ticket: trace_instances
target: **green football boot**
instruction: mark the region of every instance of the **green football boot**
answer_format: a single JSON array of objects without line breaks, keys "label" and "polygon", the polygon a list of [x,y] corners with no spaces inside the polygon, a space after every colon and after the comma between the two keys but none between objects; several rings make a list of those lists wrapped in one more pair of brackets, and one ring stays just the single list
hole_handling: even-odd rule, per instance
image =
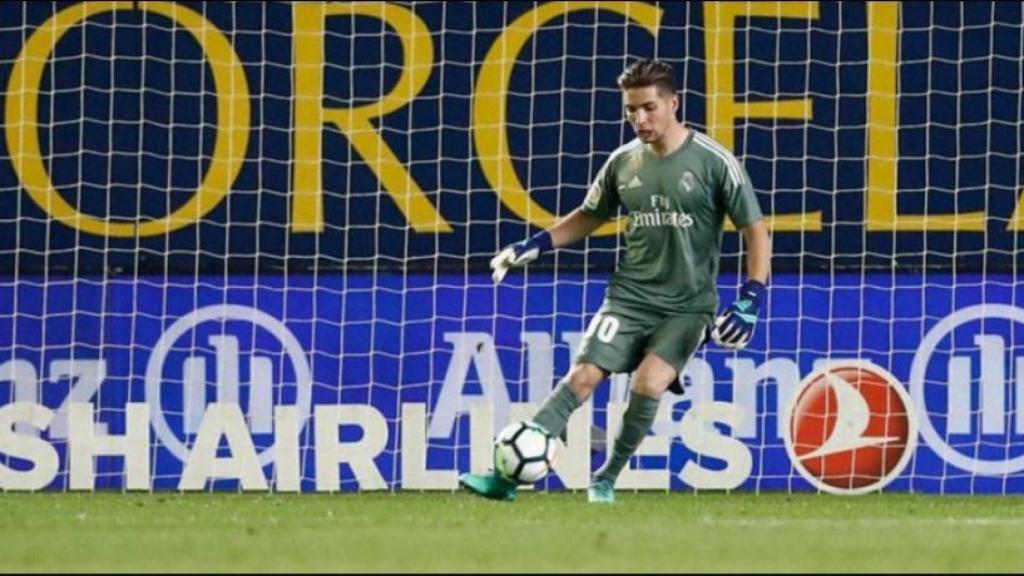
[{"label": "green football boot", "polygon": [[592,481],[588,491],[588,501],[591,503],[598,503],[611,504],[615,502],[614,484],[610,481],[602,478],[596,478]]},{"label": "green football boot", "polygon": [[515,500],[517,487],[515,483],[503,477],[493,470],[483,474],[476,474],[468,473],[460,475],[459,480],[459,484],[476,494],[489,499],[505,501],[511,501]]}]

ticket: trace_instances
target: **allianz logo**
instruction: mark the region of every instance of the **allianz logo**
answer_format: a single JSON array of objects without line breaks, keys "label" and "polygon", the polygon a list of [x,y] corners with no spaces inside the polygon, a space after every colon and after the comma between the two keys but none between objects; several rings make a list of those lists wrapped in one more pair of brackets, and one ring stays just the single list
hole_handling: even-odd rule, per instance
[{"label": "allianz logo", "polygon": [[[946,413],[948,418],[946,426],[948,434],[973,434],[979,427],[982,434],[1003,435],[1011,424],[1017,434],[1024,432],[1024,357],[1011,358],[1014,368],[1012,380],[1007,376],[1007,341],[1001,334],[976,334],[973,339],[978,351],[977,358],[972,359],[971,355],[952,355],[947,362],[947,376],[945,380],[947,405]],[[1012,422],[1008,422],[1008,400],[1013,397]],[[974,399],[978,398],[976,409]]]},{"label": "allianz logo", "polygon": [[980,304],[958,310],[944,318],[925,333],[914,355],[908,384],[910,393],[920,417],[920,434],[930,447],[946,461],[960,468],[977,474],[1004,476],[1024,470],[1024,458],[1019,441],[1011,441],[1011,437],[1024,435],[1024,358],[1016,354],[1024,325],[1024,309],[1002,304]]},{"label": "allianz logo", "polygon": [[[271,357],[253,355],[248,358],[248,370],[250,378],[247,383],[249,390],[246,416],[252,434],[269,434],[273,432],[272,410],[273,406],[274,372]],[[206,341],[215,351],[215,397],[217,402],[240,404],[240,389],[241,385],[239,339],[230,335],[210,335]],[[182,369],[183,417],[183,431],[188,434],[197,434],[207,405],[208,358],[198,355],[192,355],[185,359]]]},{"label": "allianz logo", "polygon": [[[312,370],[304,349],[290,329],[278,319],[257,309],[238,305],[216,305],[199,309],[179,319],[165,331],[153,349],[146,370],[146,397],[152,416],[152,425],[160,441],[183,462],[190,451],[185,438],[181,438],[167,418],[168,414],[181,414],[182,424],[178,429],[186,436],[198,435],[210,403],[234,405],[244,408],[244,417],[250,433],[254,435],[270,435],[274,433],[274,405],[288,404],[297,408],[300,426],[309,418],[312,406]],[[246,334],[247,348],[254,348],[247,353],[248,382],[242,382],[243,347],[237,334]],[[272,451],[264,449],[259,455],[263,466],[272,460]],[[233,333],[227,327],[230,322],[244,328]],[[214,358],[210,359],[206,348],[212,350]],[[279,359],[276,367],[271,355]],[[258,340],[258,332],[266,336]],[[285,387],[295,390],[285,393]]]},{"label": "allianz logo", "polygon": [[[988,304],[964,308],[948,316],[931,328],[922,340],[912,363],[909,385],[916,403],[925,415],[944,417],[946,435],[978,434],[987,435],[1024,434],[1024,357],[1013,353],[1021,347],[1014,340],[1014,328],[1024,328],[1024,310],[1006,305]],[[946,400],[942,407],[939,399]]]}]

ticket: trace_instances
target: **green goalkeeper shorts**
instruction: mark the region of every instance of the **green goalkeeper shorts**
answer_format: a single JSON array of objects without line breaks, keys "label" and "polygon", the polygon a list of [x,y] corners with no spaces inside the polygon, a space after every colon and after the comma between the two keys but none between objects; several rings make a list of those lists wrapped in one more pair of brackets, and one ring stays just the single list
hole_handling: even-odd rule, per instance
[{"label": "green goalkeeper shorts", "polygon": [[683,313],[667,316],[663,311],[627,306],[614,300],[606,299],[589,324],[575,358],[576,363],[592,363],[612,373],[628,373],[634,371],[648,354],[653,353],[681,372],[693,353],[702,341],[706,327],[714,321],[711,313]]}]

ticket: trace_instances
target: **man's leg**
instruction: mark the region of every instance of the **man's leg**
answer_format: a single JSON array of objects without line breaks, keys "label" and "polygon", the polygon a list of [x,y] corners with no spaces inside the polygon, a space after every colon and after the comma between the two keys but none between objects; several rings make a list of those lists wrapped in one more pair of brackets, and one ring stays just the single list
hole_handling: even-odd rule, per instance
[{"label": "man's leg", "polygon": [[613,449],[603,467],[595,474],[589,494],[589,501],[594,502],[610,503],[614,501],[613,487],[619,474],[646,436],[654,421],[659,407],[661,395],[678,376],[676,369],[655,354],[648,354],[637,369],[626,412],[623,416],[623,421],[615,440]]},{"label": "man's leg", "polygon": [[[572,413],[589,398],[598,384],[606,377],[607,373],[596,365],[588,363],[577,363],[549,396],[535,416],[534,421],[548,432],[551,437],[558,437],[563,432]],[[476,494],[495,500],[514,500],[517,487],[515,483],[503,477],[494,470],[481,474],[462,474],[459,479],[460,484]]]},{"label": "man's leg", "polygon": [[547,431],[550,436],[555,437],[561,436],[572,413],[582,405],[590,397],[597,386],[609,373],[593,363],[576,363],[566,377],[562,379],[535,415],[533,421]]},{"label": "man's leg", "polygon": [[[589,398],[596,386],[611,372],[630,372],[639,364],[647,334],[663,316],[647,314],[637,314],[607,299],[592,319],[582,340],[571,370],[546,400],[534,417],[534,422],[542,427],[553,437],[560,437],[572,413]],[[463,474],[460,478],[460,483],[477,494],[494,499],[510,500],[515,498],[515,486],[492,470],[485,474]],[[604,325],[613,327],[599,330]]]},{"label": "man's leg", "polygon": [[614,502],[613,488],[618,475],[642,442],[655,419],[662,394],[675,382],[691,356],[702,340],[710,315],[704,314],[685,314],[668,318],[659,323],[648,340],[644,357],[635,373],[629,402],[614,447],[605,464],[594,476],[589,496],[592,502]]}]

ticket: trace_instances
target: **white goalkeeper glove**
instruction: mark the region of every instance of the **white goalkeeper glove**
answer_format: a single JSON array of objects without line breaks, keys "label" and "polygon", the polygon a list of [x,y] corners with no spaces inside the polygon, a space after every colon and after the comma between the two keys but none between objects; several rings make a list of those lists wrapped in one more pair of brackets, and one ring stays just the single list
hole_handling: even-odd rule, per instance
[{"label": "white goalkeeper glove", "polygon": [[500,283],[510,268],[523,266],[534,260],[543,252],[552,248],[552,240],[549,232],[543,231],[529,238],[513,244],[506,247],[489,261],[492,272],[492,278],[495,283]]}]

